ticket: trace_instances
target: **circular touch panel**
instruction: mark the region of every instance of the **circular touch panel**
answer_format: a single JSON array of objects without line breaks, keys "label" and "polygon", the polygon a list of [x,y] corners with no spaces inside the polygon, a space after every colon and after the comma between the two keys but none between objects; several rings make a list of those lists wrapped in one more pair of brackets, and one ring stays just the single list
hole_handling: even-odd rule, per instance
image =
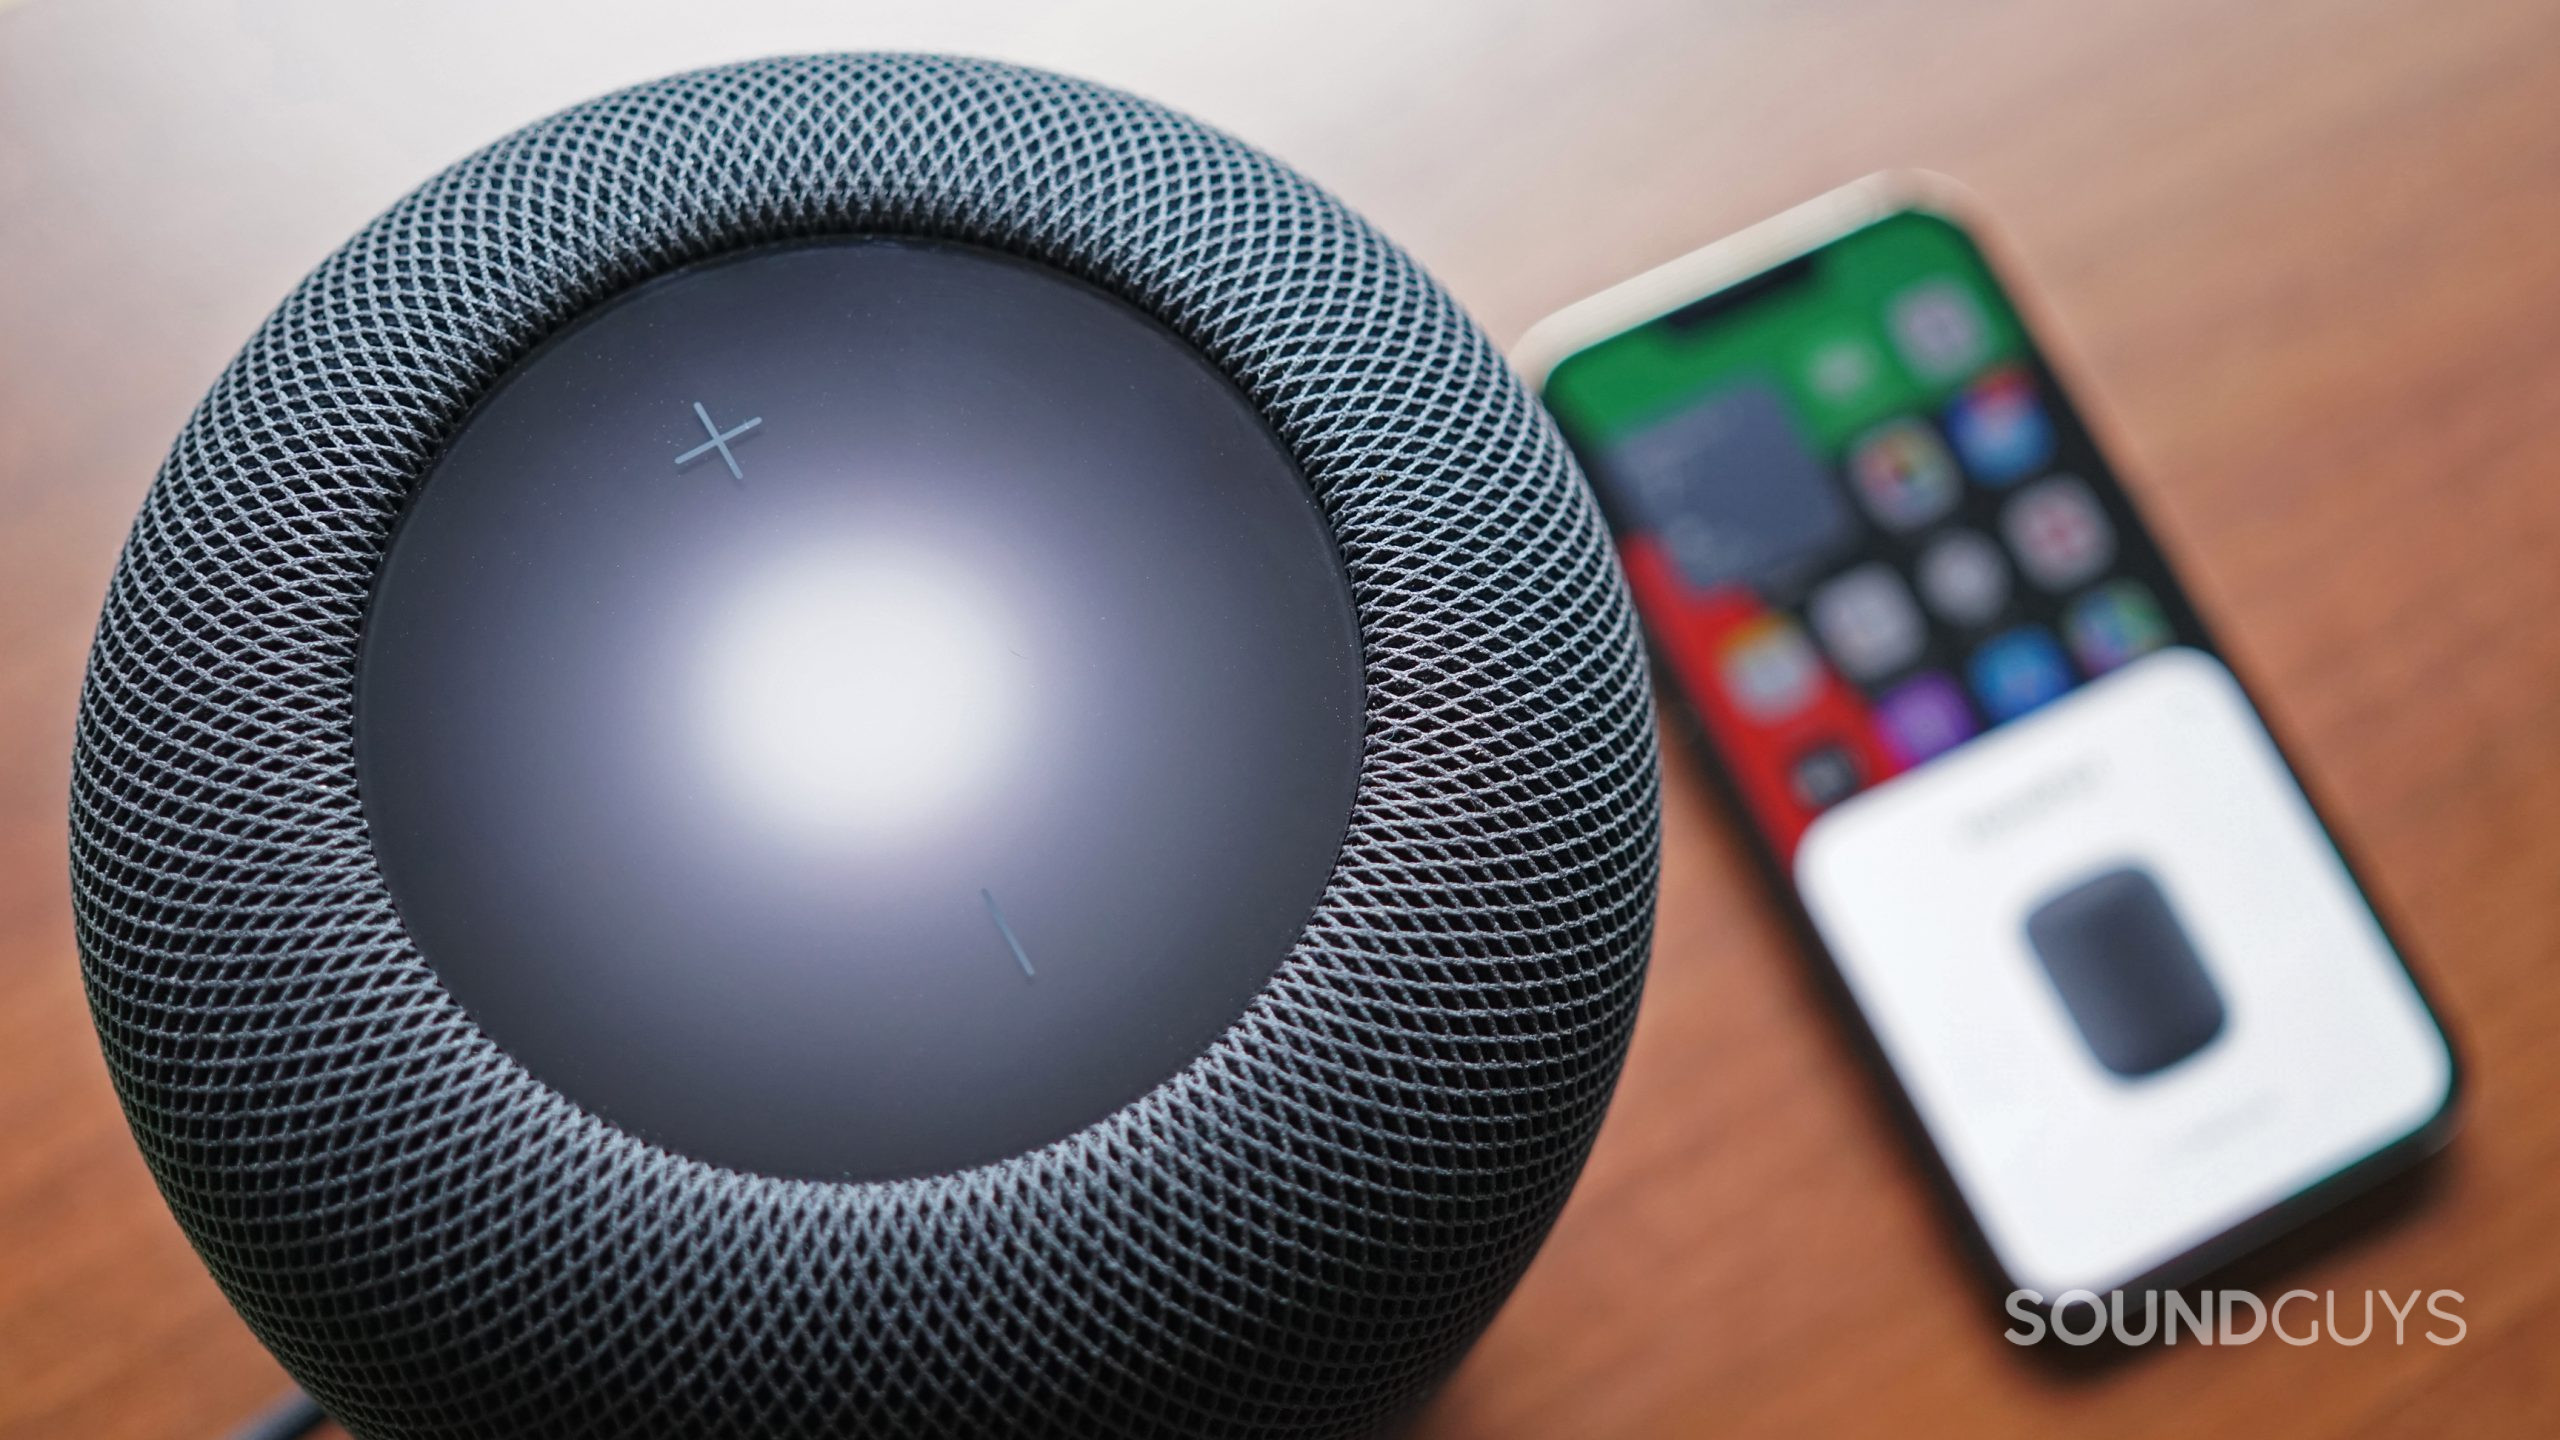
[{"label": "circular touch panel", "polygon": [[1125,304],[1050,269],[956,244],[857,239],[759,251],[673,273],[604,308],[534,354],[476,413],[418,491],[380,575],[366,630],[357,708],[359,785],[379,864],[419,950],[478,1023],[541,1080],[635,1133],[705,1161],[779,1176],[874,1179],[947,1172],[1053,1142],[1132,1100],[1204,1051],[1287,956],[1333,868],[1358,775],[1363,711],[1357,630],[1341,566],[1303,478],[1249,403],[1194,350]]}]

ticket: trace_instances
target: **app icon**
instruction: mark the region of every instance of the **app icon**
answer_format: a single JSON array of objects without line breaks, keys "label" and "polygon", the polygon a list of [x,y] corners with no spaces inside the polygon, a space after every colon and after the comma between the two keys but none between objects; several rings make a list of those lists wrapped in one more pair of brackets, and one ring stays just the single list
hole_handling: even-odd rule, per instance
[{"label": "app icon", "polygon": [[1738,627],[1725,641],[1720,657],[1720,676],[1725,692],[1739,711],[1756,722],[1773,723],[1805,710],[1818,696],[1822,681],[1821,662],[1801,629],[1790,620],[1777,616],[1763,616]]},{"label": "app icon", "polygon": [[1969,627],[1985,625],[1998,617],[2010,596],[2010,569],[1997,544],[1978,532],[1958,528],[1933,541],[1917,560],[1919,589],[1931,608],[1952,624]]},{"label": "app icon", "polygon": [[1952,277],[1942,277],[1915,284],[1897,294],[1889,304],[1889,327],[1903,359],[1914,375],[1927,382],[1942,382],[1960,379],[1975,369],[1987,358],[1990,338],[1984,315],[1967,285]]},{"label": "app icon", "polygon": [[1946,426],[1967,474],[1982,484],[2000,486],[2014,483],[2041,468],[2052,456],[2055,444],[2054,429],[2037,397],[2034,382],[2024,370],[2010,366],[1975,383],[1947,409]]},{"label": "app icon", "polygon": [[2073,681],[2067,660],[2051,635],[2039,627],[2025,626],[2007,631],[1985,643],[1972,656],[1967,670],[1975,695],[1994,722],[2005,721],[2028,712],[2068,691]]},{"label": "app icon", "polygon": [[1925,624],[1904,582],[1888,564],[1870,561],[1829,581],[1813,592],[1807,609],[1814,630],[1837,666],[1852,679],[1874,680],[1917,659],[1925,638]]},{"label": "app icon", "polygon": [[2173,636],[2169,625],[2149,590],[2136,580],[2122,579],[2105,585],[2073,602],[2065,617],[2065,630],[2071,650],[2085,671],[2093,675],[2103,673],[2168,643]]},{"label": "app icon", "polygon": [[1868,392],[1882,377],[1881,357],[1870,343],[1854,336],[1836,336],[1814,345],[1806,361],[1804,375],[1808,387],[1823,400],[1834,405],[1850,404]]},{"label": "app icon", "polygon": [[1862,782],[1855,758],[1848,750],[1838,744],[1824,744],[1806,752],[1797,758],[1789,772],[1789,785],[1792,796],[1802,809],[1816,812],[1827,809],[1856,792]]},{"label": "app icon", "polygon": [[1850,452],[1853,483],[1863,505],[1878,523],[1894,531],[1909,531],[1939,518],[1955,506],[1961,479],[1950,454],[1926,421],[1908,417],[1891,421],[1864,434]]},{"label": "app icon", "polygon": [[1876,713],[1881,737],[1888,750],[1904,765],[1916,765],[1953,748],[1977,732],[1973,713],[1958,685],[1946,674],[1934,670],[1924,672],[1886,692],[1877,702]]},{"label": "app icon", "polygon": [[2023,572],[2047,590],[2064,590],[2092,579],[2112,561],[2116,536],[2088,486],[2077,477],[2060,474],[2025,488],[2009,501],[2002,514],[2001,526]]}]

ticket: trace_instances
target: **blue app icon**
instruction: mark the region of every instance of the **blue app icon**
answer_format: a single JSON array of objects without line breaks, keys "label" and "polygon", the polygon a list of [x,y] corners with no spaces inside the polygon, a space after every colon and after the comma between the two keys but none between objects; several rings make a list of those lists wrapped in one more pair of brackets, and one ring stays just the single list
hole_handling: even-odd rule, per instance
[{"label": "blue app icon", "polygon": [[2021,626],[1994,637],[1975,651],[1968,664],[1968,677],[1980,705],[1995,722],[2008,720],[2034,709],[2071,689],[2073,675],[2058,642],[2040,626]]},{"label": "blue app icon", "polygon": [[2055,436],[2052,424],[2038,398],[2033,380],[2022,370],[2009,367],[1977,382],[1949,407],[1945,417],[1948,430],[1965,470],[1979,483],[1992,486],[2007,486],[2041,469],[2054,454]]}]

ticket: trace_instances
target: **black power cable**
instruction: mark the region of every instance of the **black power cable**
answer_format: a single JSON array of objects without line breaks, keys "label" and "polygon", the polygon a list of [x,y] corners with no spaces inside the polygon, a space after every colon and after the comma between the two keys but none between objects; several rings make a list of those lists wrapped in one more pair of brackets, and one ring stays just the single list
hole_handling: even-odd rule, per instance
[{"label": "black power cable", "polygon": [[298,1390],[231,1434],[228,1440],[299,1440],[315,1432],[330,1419],[316,1402]]}]

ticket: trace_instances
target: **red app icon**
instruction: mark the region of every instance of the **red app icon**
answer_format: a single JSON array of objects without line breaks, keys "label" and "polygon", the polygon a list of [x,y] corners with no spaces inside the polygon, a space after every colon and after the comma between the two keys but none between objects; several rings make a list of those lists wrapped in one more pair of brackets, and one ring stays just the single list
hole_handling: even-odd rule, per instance
[{"label": "red app icon", "polygon": [[2115,534],[2088,485],[2076,476],[2058,475],[2029,486],[2011,499],[2001,515],[2002,529],[2023,573],[2046,590],[2065,590],[2092,579],[2109,565],[2115,552]]}]

